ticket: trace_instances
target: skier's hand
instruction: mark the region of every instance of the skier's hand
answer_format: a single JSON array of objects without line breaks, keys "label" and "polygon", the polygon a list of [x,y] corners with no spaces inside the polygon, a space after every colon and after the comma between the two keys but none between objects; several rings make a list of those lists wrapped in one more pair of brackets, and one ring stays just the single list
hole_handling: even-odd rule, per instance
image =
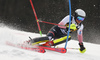
[{"label": "skier's hand", "polygon": [[[76,25],[75,24],[71,24],[70,27],[70,31],[73,32],[77,30]],[[69,28],[69,26],[66,27]]]},{"label": "skier's hand", "polygon": [[86,52],[86,48],[84,47],[79,49],[80,53],[85,53]]},{"label": "skier's hand", "polygon": [[79,43],[80,49],[79,48],[80,53],[85,53],[86,52],[86,48],[84,47],[83,43]]},{"label": "skier's hand", "polygon": [[[71,24],[70,26],[70,30],[71,29],[75,30],[76,29],[76,25],[75,24]],[[69,28],[69,26],[66,27]]]}]

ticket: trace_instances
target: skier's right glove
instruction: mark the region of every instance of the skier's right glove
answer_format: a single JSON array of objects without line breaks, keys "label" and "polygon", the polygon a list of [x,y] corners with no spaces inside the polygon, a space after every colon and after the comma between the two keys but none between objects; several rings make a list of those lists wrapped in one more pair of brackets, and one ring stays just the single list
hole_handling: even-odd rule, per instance
[{"label": "skier's right glove", "polygon": [[[75,24],[71,24],[70,27],[70,31],[73,32],[77,30],[77,29]],[[67,30],[69,27],[70,26],[67,26]]]},{"label": "skier's right glove", "polygon": [[86,48],[84,47],[83,43],[79,43],[80,49],[79,48],[80,53],[85,53],[86,52]]}]

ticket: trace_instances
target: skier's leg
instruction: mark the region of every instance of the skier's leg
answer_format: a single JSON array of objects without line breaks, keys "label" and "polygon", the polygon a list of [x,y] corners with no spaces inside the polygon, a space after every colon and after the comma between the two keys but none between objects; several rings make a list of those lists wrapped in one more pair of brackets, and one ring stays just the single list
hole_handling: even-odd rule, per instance
[{"label": "skier's leg", "polygon": [[[66,40],[67,36],[57,39],[49,41],[42,45],[45,46],[49,46],[47,47],[54,46],[55,46],[62,43],[66,42]],[[72,39],[71,38],[71,36],[69,36],[68,40]]]},{"label": "skier's leg", "polygon": [[[47,35],[48,36],[53,36],[51,37],[55,39],[52,41],[52,40],[45,43],[44,46],[53,46],[66,42],[67,37],[65,33],[65,35],[63,34],[58,26],[54,26],[49,32]],[[70,35],[68,40],[72,39],[71,38],[71,37]]]},{"label": "skier's leg", "polygon": [[42,42],[46,42],[50,40],[52,40],[53,36],[55,35],[55,31],[52,29],[56,29],[54,28],[58,26],[53,26],[48,33],[47,36],[43,37],[41,37],[35,38],[30,40],[30,44],[34,45]]},{"label": "skier's leg", "polygon": [[[53,40],[54,45],[52,46],[55,46],[63,43],[66,42],[67,36],[57,39]],[[71,40],[71,36],[69,36],[68,39],[68,41]]]},{"label": "skier's leg", "polygon": [[30,40],[30,44],[32,45],[39,44],[40,43],[49,41],[49,39],[46,35],[45,37],[41,37],[35,38]]}]

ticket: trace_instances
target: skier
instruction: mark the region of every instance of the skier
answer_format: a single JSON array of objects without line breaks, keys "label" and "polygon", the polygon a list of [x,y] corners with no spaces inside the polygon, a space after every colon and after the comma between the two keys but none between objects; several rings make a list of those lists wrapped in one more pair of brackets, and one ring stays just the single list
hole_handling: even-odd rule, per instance
[{"label": "skier", "polygon": [[[69,24],[69,15],[64,18],[58,23],[60,25],[56,25],[51,28],[47,34],[47,36],[45,37],[36,38],[31,40],[30,43],[32,43],[36,42],[50,40],[48,41],[44,44],[42,45],[45,46],[54,46],[58,44],[60,44],[66,41],[66,38],[65,38],[67,35]],[[86,15],[85,11],[81,9],[77,9],[76,11],[75,9],[75,15],[73,16],[71,16],[71,22],[70,29],[70,33],[76,31],[77,31],[77,35],[79,43],[80,49],[79,49],[81,53],[84,53],[86,50],[83,44],[83,37],[82,32],[83,34],[82,30],[83,32],[83,27],[84,27],[82,23],[83,20],[85,19]],[[68,39],[69,38],[68,40],[70,40],[71,37],[69,35]],[[57,39],[59,40],[54,40]],[[61,38],[63,39],[60,39]]]}]

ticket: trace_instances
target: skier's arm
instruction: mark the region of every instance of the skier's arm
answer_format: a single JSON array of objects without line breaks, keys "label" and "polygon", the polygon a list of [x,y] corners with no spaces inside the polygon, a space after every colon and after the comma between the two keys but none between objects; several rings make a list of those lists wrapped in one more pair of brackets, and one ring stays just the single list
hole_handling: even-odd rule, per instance
[{"label": "skier's arm", "polygon": [[78,30],[77,33],[79,42],[80,50],[79,48],[80,53],[85,53],[86,49],[84,46],[83,41],[83,23]]},{"label": "skier's arm", "polygon": [[82,43],[83,41],[83,36],[82,32],[83,34],[82,30],[80,30],[77,35],[78,37],[79,43]]},{"label": "skier's arm", "polygon": [[67,25],[65,24],[69,22],[69,15],[67,16],[60,21],[59,24],[59,25],[63,25],[64,26],[60,26],[58,27],[62,28],[66,29],[65,25]]},{"label": "skier's arm", "polygon": [[81,26],[77,31],[77,36],[80,44],[81,43],[83,42],[83,23]]}]

